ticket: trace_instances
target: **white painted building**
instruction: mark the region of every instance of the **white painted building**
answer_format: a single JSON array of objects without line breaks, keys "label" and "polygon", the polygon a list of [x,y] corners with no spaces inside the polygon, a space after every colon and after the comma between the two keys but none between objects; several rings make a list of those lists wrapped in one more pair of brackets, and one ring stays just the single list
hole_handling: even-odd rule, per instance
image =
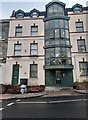
[{"label": "white painted building", "polygon": [[72,62],[74,66],[73,72],[74,82],[77,81],[85,81],[87,80],[88,82],[88,7],[83,7],[82,5],[78,4],[75,5],[71,8],[67,9],[68,11],[68,15],[70,18],[69,24],[70,32],[70,37],[72,48],[71,50],[72,54]]},{"label": "white painted building", "polygon": [[[47,12],[48,11],[41,12],[35,9],[34,9],[29,12],[25,12],[21,10],[15,11],[13,11],[13,12],[10,19],[9,33],[8,42],[8,49],[7,54],[6,67],[5,84],[11,84],[15,85],[23,83],[25,83],[28,85],[45,85],[45,71],[43,68],[45,64],[45,60],[44,46],[44,21],[43,21],[46,16]],[[87,25],[88,19],[88,7],[84,7],[78,3],[71,8],[66,8],[66,11],[70,19],[69,21],[70,39],[72,47],[71,49],[72,57],[72,65],[74,66],[73,71],[73,78],[74,82],[77,81],[88,81],[88,23]],[[53,7],[50,7],[50,15],[52,11],[54,14]],[[65,34],[64,30],[62,35],[65,35],[64,32]],[[59,31],[59,34],[61,34],[61,31]],[[52,1],[56,3],[58,2]],[[50,78],[49,74],[48,77],[49,78]],[[51,4],[50,2],[49,6]],[[56,11],[57,13],[57,8]]]},{"label": "white painted building", "polygon": [[10,84],[15,85],[19,84],[24,83],[28,85],[44,85],[45,83],[45,78],[43,66],[44,66],[44,48],[43,50],[44,42],[44,24],[43,20],[44,16],[44,12],[39,12],[38,10],[34,9],[33,10],[27,13],[23,13],[25,12],[21,10],[15,11],[17,12],[13,11],[10,21],[9,33],[8,42],[7,60],[6,67],[6,78],[5,80],[6,84]]}]

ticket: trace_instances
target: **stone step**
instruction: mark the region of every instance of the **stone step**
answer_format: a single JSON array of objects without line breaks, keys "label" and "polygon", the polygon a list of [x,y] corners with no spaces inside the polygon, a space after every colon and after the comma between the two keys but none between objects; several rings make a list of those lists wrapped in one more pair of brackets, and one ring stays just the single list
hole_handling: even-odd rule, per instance
[{"label": "stone step", "polygon": [[74,88],[72,87],[61,87],[57,86],[59,87],[55,87],[47,86],[49,87],[45,87],[46,92],[47,90],[50,91],[54,91],[65,90],[69,90]]}]

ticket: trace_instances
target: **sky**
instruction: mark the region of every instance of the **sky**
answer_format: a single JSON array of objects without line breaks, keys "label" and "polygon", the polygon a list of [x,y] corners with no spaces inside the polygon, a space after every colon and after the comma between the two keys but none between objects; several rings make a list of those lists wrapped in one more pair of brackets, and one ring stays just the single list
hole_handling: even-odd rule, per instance
[{"label": "sky", "polygon": [[[13,10],[18,11],[16,10],[21,9],[25,12],[28,12],[34,8],[38,9],[40,11],[45,11],[45,5],[52,1],[53,0],[19,0],[19,3],[18,0],[0,0],[0,19],[5,18],[9,19],[11,15]],[[82,7],[86,7],[87,4],[88,6],[88,0],[59,0],[62,2],[66,4],[66,8],[70,8],[77,3],[81,4],[82,5],[84,6]]]}]

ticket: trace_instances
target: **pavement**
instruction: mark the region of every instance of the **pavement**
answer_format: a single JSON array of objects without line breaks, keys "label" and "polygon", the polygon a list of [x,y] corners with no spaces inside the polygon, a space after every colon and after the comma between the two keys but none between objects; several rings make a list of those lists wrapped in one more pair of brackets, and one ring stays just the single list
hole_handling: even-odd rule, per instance
[{"label": "pavement", "polygon": [[54,90],[56,89],[52,90],[54,89],[48,90],[46,89],[42,92],[35,93],[31,93],[17,94],[0,94],[0,100],[16,99],[23,98],[37,97],[43,96],[44,97],[48,97],[61,96],[76,96],[82,94],[87,94],[88,92],[88,90],[81,90],[71,89],[67,88],[69,89],[63,88],[61,89]]}]

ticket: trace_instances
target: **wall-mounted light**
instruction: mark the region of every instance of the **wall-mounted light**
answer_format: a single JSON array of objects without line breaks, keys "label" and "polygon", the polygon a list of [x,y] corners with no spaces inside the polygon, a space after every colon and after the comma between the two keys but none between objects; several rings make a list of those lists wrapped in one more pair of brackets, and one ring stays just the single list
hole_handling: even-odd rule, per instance
[{"label": "wall-mounted light", "polygon": [[22,68],[22,65],[20,65],[20,68]]}]

